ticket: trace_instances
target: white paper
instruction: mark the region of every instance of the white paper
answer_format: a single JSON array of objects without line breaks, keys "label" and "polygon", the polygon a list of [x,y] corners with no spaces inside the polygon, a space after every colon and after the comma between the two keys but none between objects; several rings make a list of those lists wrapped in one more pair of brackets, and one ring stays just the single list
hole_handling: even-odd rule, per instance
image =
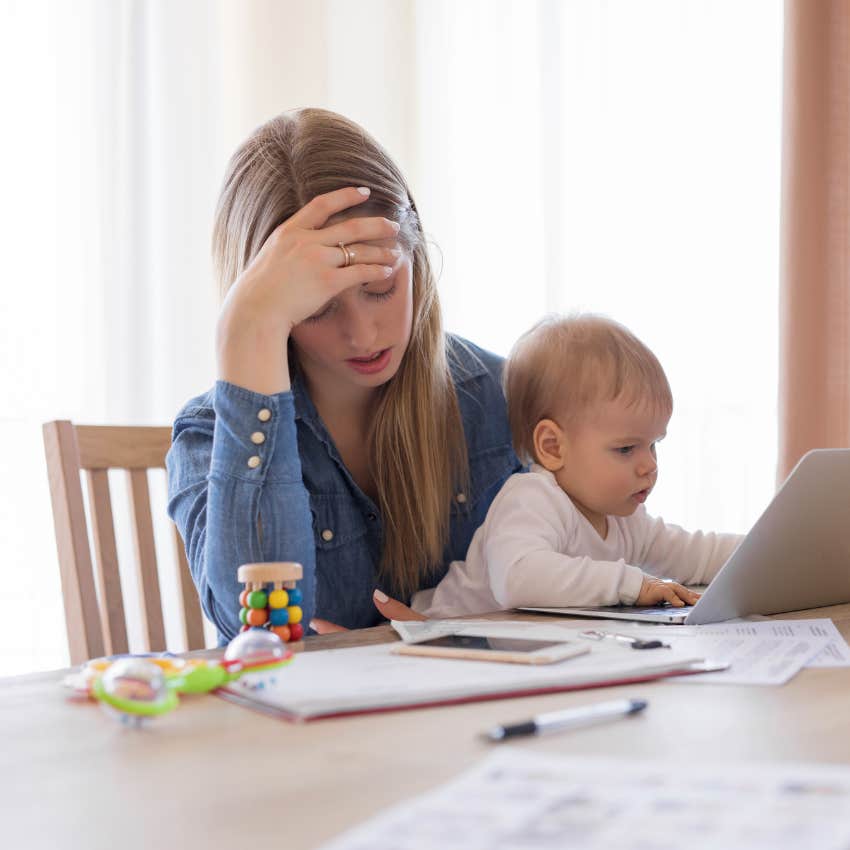
[{"label": "white paper", "polygon": [[[794,647],[794,641],[808,642],[814,645],[823,644],[822,648],[805,663],[804,667],[850,667],[850,648],[832,620],[826,618],[804,619],[769,619],[757,617],[704,625],[667,625],[636,624],[620,631],[637,634],[641,636],[664,637],[672,635],[684,637],[705,636],[731,638],[764,639],[782,639],[787,647]],[[801,647],[800,652],[807,651]]]},{"label": "white paper", "polygon": [[630,628],[604,628],[598,630],[638,637],[642,639],[659,638],[682,652],[689,650],[708,659],[730,663],[729,670],[693,678],[696,683],[711,684],[781,685],[787,682],[829,645],[831,637],[786,629],[783,621],[768,621],[758,623],[748,622],[716,624],[701,626],[674,626],[642,625]]},{"label": "white paper", "polygon": [[399,850],[669,850],[717,850],[724,847],[739,850],[846,850],[850,843],[850,767],[784,764],[770,765],[689,766],[681,771],[675,763],[552,756],[504,747],[465,774],[438,789],[390,809],[323,846],[322,850],[373,850],[378,847]]},{"label": "white paper", "polygon": [[721,623],[696,626],[676,626],[676,629],[697,630],[705,634],[734,634],[760,636],[769,635],[781,637],[816,638],[827,637],[830,642],[824,651],[810,661],[806,667],[841,667],[850,666],[850,648],[832,620],[827,618],[797,619],[770,619],[759,615]]},{"label": "white paper", "polygon": [[795,636],[828,637],[830,642],[824,650],[807,663],[806,667],[850,667],[850,647],[831,619],[824,618],[797,620],[765,620],[759,618],[747,618],[738,622],[751,624],[757,623],[764,628],[769,622],[774,624],[774,633],[791,635]]}]

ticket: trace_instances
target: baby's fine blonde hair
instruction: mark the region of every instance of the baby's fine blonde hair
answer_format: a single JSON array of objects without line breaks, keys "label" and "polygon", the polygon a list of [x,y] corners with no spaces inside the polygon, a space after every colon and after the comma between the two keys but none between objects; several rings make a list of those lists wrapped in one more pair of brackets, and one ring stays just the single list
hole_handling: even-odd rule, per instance
[{"label": "baby's fine blonde hair", "polygon": [[516,453],[525,462],[535,461],[533,433],[537,423],[544,419],[551,419],[566,429],[599,403],[621,399],[628,405],[647,404],[657,411],[669,416],[673,408],[672,394],[664,371],[655,355],[629,330],[613,320],[595,314],[574,314],[567,316],[549,315],[522,335],[513,348],[505,365],[504,384],[510,426]]}]

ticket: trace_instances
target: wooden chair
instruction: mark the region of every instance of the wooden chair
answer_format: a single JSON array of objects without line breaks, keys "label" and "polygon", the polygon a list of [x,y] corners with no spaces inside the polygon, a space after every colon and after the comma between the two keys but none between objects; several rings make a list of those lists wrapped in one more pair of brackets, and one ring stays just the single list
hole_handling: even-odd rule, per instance
[{"label": "wooden chair", "polygon": [[[56,535],[71,662],[75,665],[95,656],[129,652],[127,630],[107,470],[115,468],[126,470],[139,587],[142,626],[149,651],[166,650],[166,642],[147,474],[148,468],[165,468],[165,458],[172,437],[169,427],[76,426],[69,421],[50,421],[43,425],[43,432]],[[188,566],[184,546],[176,527],[170,522],[176,550],[187,649],[204,648],[205,642],[201,609]],[[96,569],[93,570],[80,473],[86,470]]]}]

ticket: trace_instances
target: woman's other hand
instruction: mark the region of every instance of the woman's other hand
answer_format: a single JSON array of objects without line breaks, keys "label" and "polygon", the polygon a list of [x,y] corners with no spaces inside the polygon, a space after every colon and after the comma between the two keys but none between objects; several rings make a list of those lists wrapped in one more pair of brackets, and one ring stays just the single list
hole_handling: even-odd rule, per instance
[{"label": "woman's other hand", "polygon": [[331,634],[349,630],[343,627],[329,621],[314,618],[310,623],[310,626],[318,635]]},{"label": "woman's other hand", "polygon": [[377,588],[373,593],[373,602],[378,610],[387,620],[410,621],[425,621],[427,618],[401,602],[388,596]]},{"label": "woman's other hand", "polygon": [[[389,597],[377,588],[373,593],[373,602],[380,613],[388,620],[411,621],[423,621],[427,618],[396,599]],[[319,635],[336,633],[348,630],[343,627],[325,620],[314,618],[309,625]]]}]

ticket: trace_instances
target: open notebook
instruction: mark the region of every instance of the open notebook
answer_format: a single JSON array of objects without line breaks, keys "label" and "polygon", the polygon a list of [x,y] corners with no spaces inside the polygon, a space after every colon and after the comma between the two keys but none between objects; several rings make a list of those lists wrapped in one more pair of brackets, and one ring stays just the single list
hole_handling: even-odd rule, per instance
[{"label": "open notebook", "polygon": [[[292,664],[272,675],[248,674],[217,692],[225,699],[290,720],[302,721],[318,718],[474,701],[640,682],[662,677],[723,669],[683,652],[671,650],[636,652],[619,645],[594,645],[591,652],[556,664],[537,666],[402,656],[393,653],[393,643],[370,646],[299,653]],[[554,632],[563,640],[563,631]]]}]

